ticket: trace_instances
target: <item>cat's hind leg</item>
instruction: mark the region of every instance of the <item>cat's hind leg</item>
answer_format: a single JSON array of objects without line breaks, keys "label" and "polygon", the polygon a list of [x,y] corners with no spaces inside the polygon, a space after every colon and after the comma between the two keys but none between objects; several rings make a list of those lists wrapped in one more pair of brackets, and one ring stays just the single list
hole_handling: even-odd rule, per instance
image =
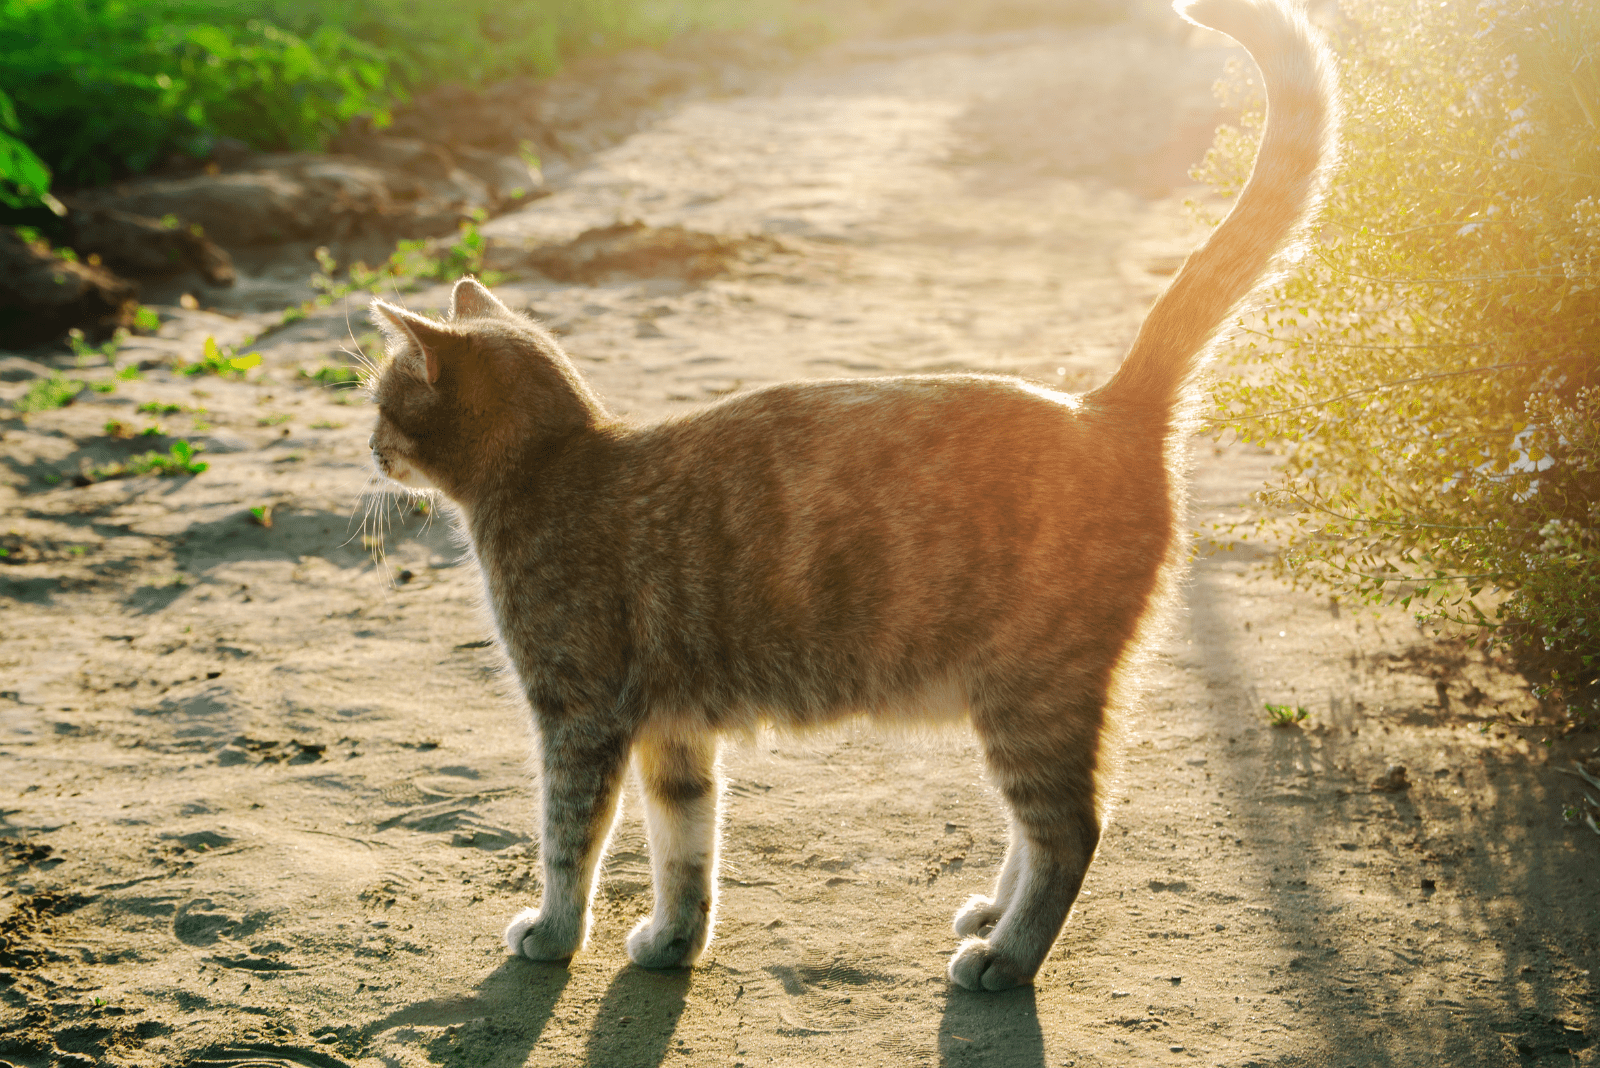
[{"label": "cat's hind leg", "polygon": [[641,780],[654,890],[654,907],[651,916],[638,924],[626,940],[630,959],[649,969],[692,966],[710,940],[715,917],[720,782],[716,766],[716,737],[704,733],[694,737],[647,734],[636,748],[635,761]]},{"label": "cat's hind leg", "polygon": [[[1045,709],[1037,702],[974,709],[974,720],[992,776],[1012,811],[1013,839],[994,905],[958,914],[957,922],[988,921],[993,907],[1001,910],[986,938],[968,937],[951,960],[949,971],[952,981],[971,990],[999,990],[1030,982],[1051,949],[1078,894],[1101,835],[1096,780],[1103,706],[1100,700],[1079,698],[1066,708]],[[972,925],[973,934],[985,924]]]},{"label": "cat's hind leg", "polygon": [[541,800],[540,855],[544,891],[539,908],[521,911],[505,930],[504,941],[511,952],[539,961],[564,960],[572,956],[587,939],[590,918],[589,907],[602,854],[615,821],[630,741],[626,736],[598,730],[593,722],[580,720],[541,725],[539,747]]}]

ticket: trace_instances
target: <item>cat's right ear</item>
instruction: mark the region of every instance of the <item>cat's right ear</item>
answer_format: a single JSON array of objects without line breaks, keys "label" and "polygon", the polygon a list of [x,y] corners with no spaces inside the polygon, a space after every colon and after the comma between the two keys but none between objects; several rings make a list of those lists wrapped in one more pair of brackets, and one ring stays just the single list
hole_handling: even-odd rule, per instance
[{"label": "cat's right ear", "polygon": [[431,319],[376,298],[371,304],[374,324],[391,340],[399,338],[410,340],[422,354],[426,381],[430,386],[437,383],[440,372],[439,350],[449,334],[442,325]]}]

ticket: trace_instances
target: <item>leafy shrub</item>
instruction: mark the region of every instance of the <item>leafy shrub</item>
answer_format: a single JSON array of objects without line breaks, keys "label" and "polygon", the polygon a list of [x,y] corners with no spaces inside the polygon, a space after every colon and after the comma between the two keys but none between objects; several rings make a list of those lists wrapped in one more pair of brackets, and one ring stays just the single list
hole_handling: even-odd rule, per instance
[{"label": "leafy shrub", "polygon": [[[1569,699],[1600,668],[1600,292],[1600,6],[1557,0],[1345,0],[1341,50],[1348,101],[1344,170],[1335,178],[1320,237],[1275,289],[1268,314],[1248,325],[1232,358],[1240,370],[1218,388],[1219,419],[1248,440],[1278,443],[1285,457],[1258,520],[1284,539],[1280,567],[1293,578],[1364,599],[1412,605],[1423,619],[1472,625],[1557,658]],[[1222,134],[1200,173],[1224,190],[1239,188],[1250,164],[1261,116],[1256,104],[1241,129]],[[1230,91],[1247,100],[1255,86],[1236,70]]]},{"label": "leafy shrub", "polygon": [[49,187],[50,169],[67,185],[91,184],[150,167],[173,150],[203,158],[219,136],[235,137],[262,149],[316,149],[351,118],[363,114],[384,125],[390,106],[416,90],[447,81],[477,84],[519,73],[548,74],[569,54],[664,39],[691,26],[749,20],[762,10],[728,0],[702,0],[666,5],[643,0],[549,0],[526,4],[492,0],[458,0],[446,11],[419,0],[0,0],[0,82],[14,97],[15,113],[0,101],[0,203],[32,202]]}]

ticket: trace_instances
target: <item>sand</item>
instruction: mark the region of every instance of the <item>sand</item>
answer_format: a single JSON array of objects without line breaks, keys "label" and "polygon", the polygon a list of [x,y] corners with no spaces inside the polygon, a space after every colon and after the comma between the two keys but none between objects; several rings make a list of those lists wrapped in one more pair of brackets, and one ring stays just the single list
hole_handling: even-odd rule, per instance
[{"label": "sand", "polygon": [[[967,732],[888,738],[865,727],[731,747],[717,940],[693,972],[651,973],[628,965],[621,938],[649,905],[648,866],[634,792],[612,842],[589,946],[565,968],[507,958],[499,931],[538,896],[525,711],[506,696],[448,519],[370,496],[365,400],[303,376],[374,344],[361,299],[341,302],[280,330],[261,293],[309,296],[310,259],[280,258],[208,310],[166,306],[160,336],[129,340],[113,359],[152,368],[126,381],[91,357],[77,375],[116,388],[4,424],[0,598],[0,1062],[15,1065],[644,1065],[1600,1065],[1600,837],[1561,818],[1580,786],[1561,770],[1596,754],[1593,733],[1560,738],[1504,663],[1420,630],[1402,613],[1342,607],[1269,578],[1261,546],[1199,557],[1150,668],[1147,700],[1129,723],[1114,816],[1075,913],[1033,988],[993,996],[962,992],[944,978],[952,912],[995,878],[1004,824]],[[588,285],[512,280],[496,292],[549,323],[616,409],[647,420],[785,378],[980,369],[1081,389],[1108,377],[1150,303],[1202,232],[1184,211],[1185,167],[1204,147],[1227,41],[1146,22],[842,44],[756,95],[690,103],[576,170],[556,195],[486,225],[499,259],[618,220],[777,240],[710,281],[622,276]],[[1195,527],[1236,514],[1271,466],[1267,453],[1198,440]],[[207,443],[203,474],[74,482],[74,474],[180,438]],[[174,375],[164,364],[254,335],[264,363],[238,379]],[[1266,702],[1305,707],[1300,725],[1271,727]],[[447,287],[406,294],[410,307],[440,309]],[[172,437],[108,437],[110,420]],[[1383,790],[1390,766],[1403,764],[1405,789]]]}]

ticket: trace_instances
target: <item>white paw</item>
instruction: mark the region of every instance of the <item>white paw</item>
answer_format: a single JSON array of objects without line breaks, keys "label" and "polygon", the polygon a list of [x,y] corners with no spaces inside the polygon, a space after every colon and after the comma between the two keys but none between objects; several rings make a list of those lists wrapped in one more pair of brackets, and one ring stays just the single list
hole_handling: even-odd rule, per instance
[{"label": "white paw", "polygon": [[510,952],[538,961],[556,961],[569,959],[582,944],[583,934],[580,923],[561,924],[542,918],[540,910],[531,908],[524,910],[515,916],[505,931],[504,940]]},{"label": "white paw", "polygon": [[963,943],[952,958],[948,970],[950,980],[967,989],[977,991],[997,991],[1031,983],[1033,976],[1031,972],[1026,973],[996,952],[988,940],[972,938]]},{"label": "white paw", "polygon": [[670,925],[656,926],[651,919],[645,919],[636,926],[627,938],[626,947],[630,958],[640,966],[653,969],[679,968],[692,966],[702,953],[708,940],[708,925],[702,922],[697,929],[675,928]]},{"label": "white paw", "polygon": [[1001,917],[1002,911],[991,898],[980,895],[974,895],[956,912],[953,922],[954,931],[958,936],[965,937],[979,934],[983,928],[993,926]]}]

